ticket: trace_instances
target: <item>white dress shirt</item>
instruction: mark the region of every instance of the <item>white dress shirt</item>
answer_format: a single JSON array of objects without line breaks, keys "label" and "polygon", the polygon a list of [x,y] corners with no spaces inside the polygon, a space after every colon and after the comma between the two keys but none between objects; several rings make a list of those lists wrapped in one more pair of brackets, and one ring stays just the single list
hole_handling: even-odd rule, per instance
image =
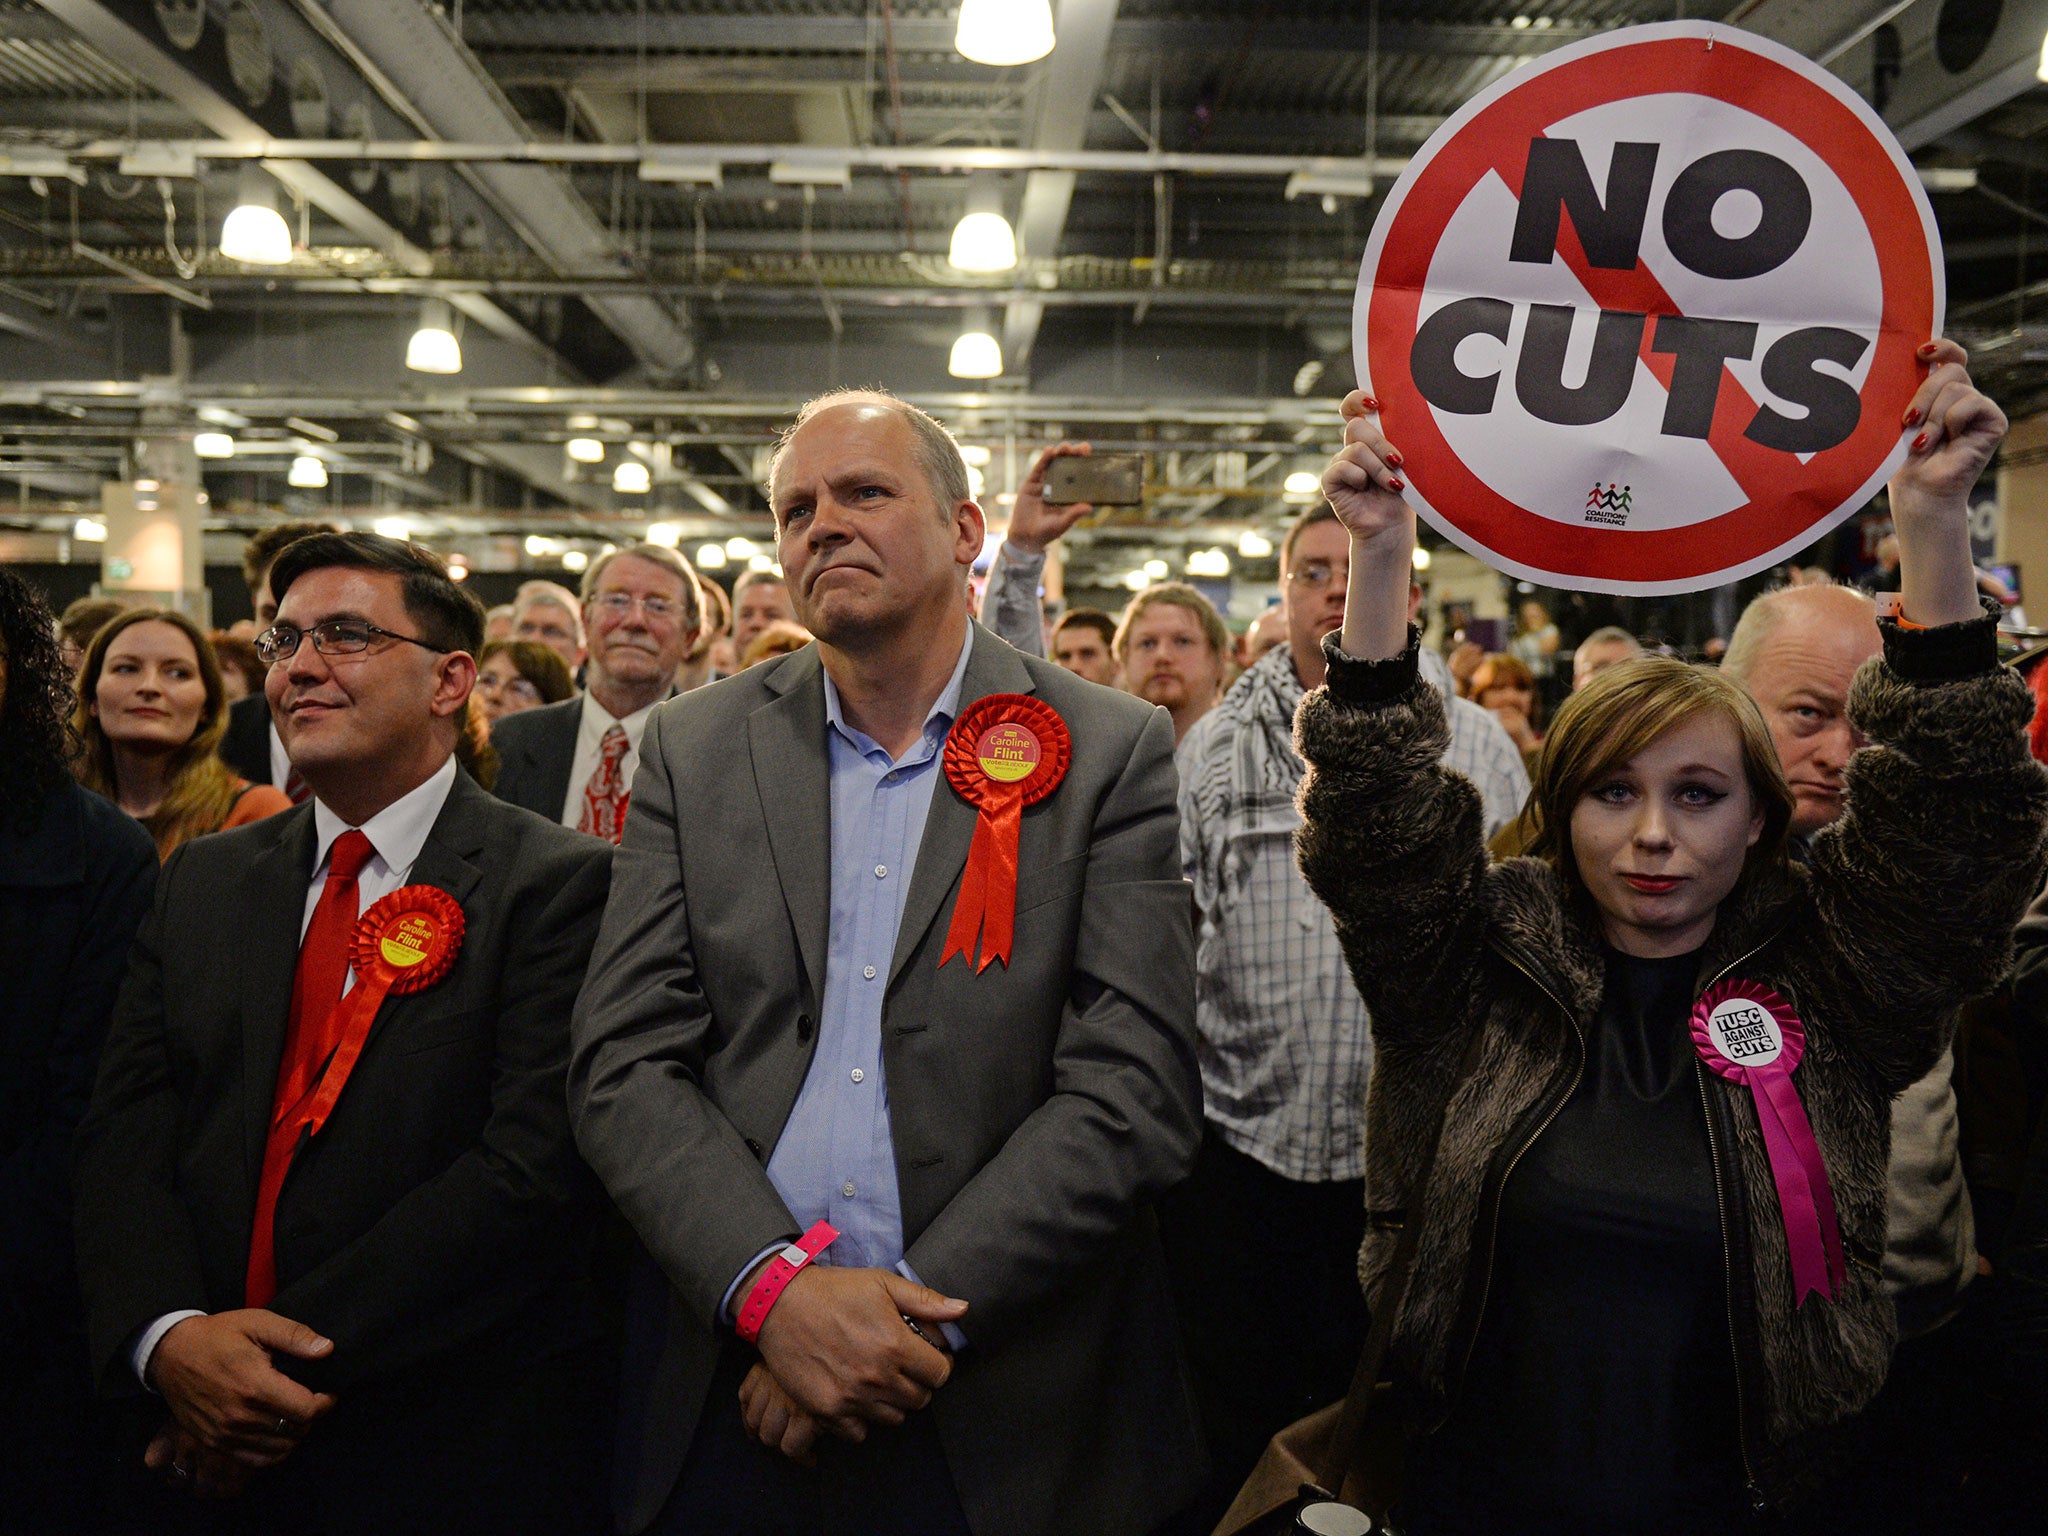
[{"label": "white dress shirt", "polygon": [[[452,755],[431,777],[365,821],[360,829],[371,843],[374,853],[358,874],[358,911],[366,913],[374,903],[404,885],[453,785],[458,767]],[[303,907],[300,937],[302,941],[324,888],[332,846],[350,825],[316,797],[313,802],[317,852]],[[130,1354],[136,1375],[147,1387],[146,1368],[158,1343],[173,1326],[189,1317],[207,1315],[196,1308],[164,1314],[140,1332]],[[344,982],[344,995],[355,983],[352,969]]]},{"label": "white dress shirt", "polygon": [[600,764],[603,738],[613,724],[623,725],[627,735],[628,750],[620,769],[623,781],[630,785],[637,770],[640,745],[653,704],[620,719],[613,716],[589,690],[582,694],[582,713],[566,796],[560,820],[565,827],[576,830],[580,826],[589,780]]},{"label": "white dress shirt", "polygon": [[280,789],[284,790],[293,769],[274,719],[267,719],[268,758],[271,774],[271,784]]}]

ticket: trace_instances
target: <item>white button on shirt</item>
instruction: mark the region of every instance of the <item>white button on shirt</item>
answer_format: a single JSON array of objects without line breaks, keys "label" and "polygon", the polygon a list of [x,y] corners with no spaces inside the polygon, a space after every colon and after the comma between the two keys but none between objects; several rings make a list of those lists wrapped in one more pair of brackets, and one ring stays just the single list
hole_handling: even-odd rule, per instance
[{"label": "white button on shirt", "polygon": [[650,705],[621,719],[614,716],[587,690],[582,696],[582,715],[563,809],[559,821],[573,830],[580,826],[589,781],[602,759],[602,739],[613,724],[623,725],[627,735],[628,750],[620,765],[621,778],[630,785],[637,770],[640,746],[648,718],[654,706]]},{"label": "white button on shirt", "polygon": [[[375,902],[404,886],[454,784],[457,765],[452,755],[433,776],[364,822],[360,828],[375,850],[358,875],[358,911],[366,913]],[[316,797],[313,802],[316,837],[315,860],[302,910],[301,940],[316,908],[325,885],[332,846],[350,826]],[[156,1346],[172,1326],[186,1318],[206,1314],[191,1310],[169,1313],[155,1320],[138,1335],[130,1357],[137,1378],[146,1384],[145,1371]],[[352,969],[344,985],[344,993],[355,984]]]}]

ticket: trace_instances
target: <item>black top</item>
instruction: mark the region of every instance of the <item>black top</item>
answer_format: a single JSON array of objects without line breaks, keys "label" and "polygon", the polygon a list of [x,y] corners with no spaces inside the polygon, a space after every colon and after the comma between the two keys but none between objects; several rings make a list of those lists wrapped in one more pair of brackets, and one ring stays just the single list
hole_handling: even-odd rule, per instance
[{"label": "black top", "polygon": [[1648,961],[1608,951],[1603,1006],[1589,1038],[1584,1076],[1556,1117],[1515,1164],[1502,1193],[1492,1289],[1459,1400],[1443,1430],[1412,1447],[1402,1528],[1420,1533],[1661,1533],[1727,1529],[1739,1504],[1740,1474],[1732,1345],[1727,1324],[1722,1239],[1704,1109],[1688,1027],[1698,955]]}]

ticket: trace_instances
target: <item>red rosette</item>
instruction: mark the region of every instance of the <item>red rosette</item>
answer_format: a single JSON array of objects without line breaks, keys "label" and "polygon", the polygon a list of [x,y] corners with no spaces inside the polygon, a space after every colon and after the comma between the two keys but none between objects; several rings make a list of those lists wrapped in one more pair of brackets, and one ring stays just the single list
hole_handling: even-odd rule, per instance
[{"label": "red rosette", "polygon": [[940,966],[956,953],[972,959],[976,938],[980,938],[979,972],[1000,958],[1007,965],[1013,940],[1021,812],[1055,791],[1071,765],[1072,738],[1062,717],[1049,704],[1029,694],[993,694],[980,699],[957,719],[947,738],[942,759],[949,784],[979,815]]},{"label": "red rosette", "polygon": [[359,921],[351,943],[351,962],[360,986],[380,979],[382,992],[403,995],[421,990],[443,979],[457,956],[466,926],[462,907],[446,892],[430,885],[416,884],[396,890],[375,903]]}]

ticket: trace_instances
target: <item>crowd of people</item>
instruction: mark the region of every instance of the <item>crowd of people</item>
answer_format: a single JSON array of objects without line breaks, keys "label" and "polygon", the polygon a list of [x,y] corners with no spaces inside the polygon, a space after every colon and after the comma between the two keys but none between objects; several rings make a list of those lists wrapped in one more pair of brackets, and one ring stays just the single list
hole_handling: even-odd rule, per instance
[{"label": "crowd of people", "polygon": [[[1111,612],[1041,604],[1047,552],[1091,509],[1044,500],[1048,447],[1023,481],[975,612],[986,522],[946,429],[886,393],[827,394],[789,425],[768,471],[779,563],[724,586],[663,545],[629,544],[488,611],[423,547],[319,524],[277,524],[247,546],[252,623],[211,636],[178,612],[85,599],[56,616],[20,578],[0,570],[0,1392],[10,1419],[4,1523],[53,1532],[1203,1533],[1217,1526],[1272,1435],[1345,1396],[1380,1308],[1404,1474],[1390,1520],[1405,1535],[2025,1530],[2041,1518],[2048,1442],[2048,775],[2029,752],[2035,696],[1999,655],[1968,552],[1967,497],[2006,428],[1950,343],[1933,344],[1908,420],[1927,424],[1895,482],[1896,594],[1801,581],[1750,602],[1714,667],[1656,654],[1611,626],[1567,644],[1536,602],[1505,649],[1425,647],[1400,456],[1364,395],[1345,400],[1346,442],[1279,548],[1279,599],[1238,635],[1197,586],[1161,581]],[[1773,1012],[1812,1158],[1788,1185],[1769,1108],[1705,1044],[1727,985]]]}]

